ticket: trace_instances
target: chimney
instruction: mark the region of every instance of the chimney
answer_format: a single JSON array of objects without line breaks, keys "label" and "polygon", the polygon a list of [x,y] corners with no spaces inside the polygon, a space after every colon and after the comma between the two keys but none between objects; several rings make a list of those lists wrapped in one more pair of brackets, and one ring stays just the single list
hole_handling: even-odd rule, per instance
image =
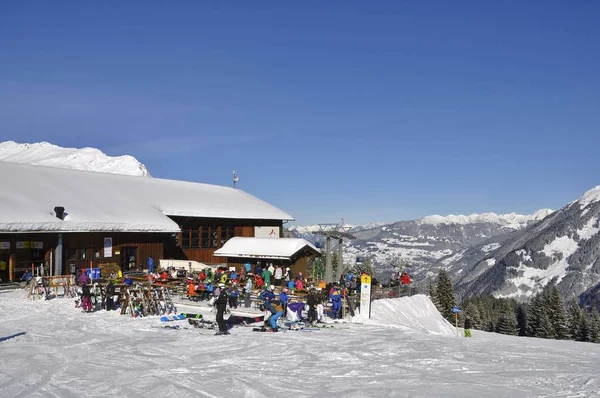
[{"label": "chimney", "polygon": [[58,206],[54,208],[55,213],[56,217],[62,220],[64,220],[64,214],[65,208],[63,207]]}]

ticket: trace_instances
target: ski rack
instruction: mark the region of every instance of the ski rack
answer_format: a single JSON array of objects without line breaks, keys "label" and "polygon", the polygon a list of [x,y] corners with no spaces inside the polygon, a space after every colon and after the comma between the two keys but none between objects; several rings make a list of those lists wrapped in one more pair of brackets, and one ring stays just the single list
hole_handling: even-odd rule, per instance
[{"label": "ski rack", "polygon": [[153,315],[161,315],[177,313],[177,309],[174,304],[169,290],[163,287],[146,286],[142,285],[137,285],[133,287],[123,287],[121,290],[121,296],[120,300],[121,306],[121,315],[129,314],[133,317],[143,317]]}]

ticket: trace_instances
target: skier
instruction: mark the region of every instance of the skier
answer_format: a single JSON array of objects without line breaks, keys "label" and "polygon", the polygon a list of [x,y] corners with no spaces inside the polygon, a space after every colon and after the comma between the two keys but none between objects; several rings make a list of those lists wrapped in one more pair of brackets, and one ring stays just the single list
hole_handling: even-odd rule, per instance
[{"label": "skier", "polygon": [[316,309],[317,311],[317,306],[319,303],[319,297],[318,293],[314,288],[310,288],[308,294],[307,300],[308,310],[308,321],[312,323],[316,322],[318,319]]},{"label": "skier", "polygon": [[253,279],[249,277],[246,281],[245,289],[244,302],[246,308],[249,308],[251,305],[251,295],[253,287]]},{"label": "skier", "polygon": [[265,268],[262,273],[262,278],[264,281],[265,285],[270,285],[271,281],[271,272],[266,268]]},{"label": "skier", "polygon": [[81,274],[78,281],[81,284],[86,284],[86,285],[90,283],[90,279],[85,271],[85,269],[81,269]]},{"label": "skier", "polygon": [[108,311],[115,310],[114,299],[115,292],[115,288],[114,284],[112,280],[110,280],[106,288],[106,311]]},{"label": "skier", "polygon": [[229,290],[229,304],[230,308],[236,308],[237,310],[238,302],[239,290],[237,286],[237,283],[233,283],[232,287]]},{"label": "skier", "polygon": [[87,284],[83,283],[81,284],[82,290],[82,309],[86,312],[92,312],[91,293],[89,288]]},{"label": "skier", "polygon": [[280,301],[283,308],[283,316],[286,317],[287,317],[287,310],[289,298],[287,293],[289,291],[287,287],[284,287],[281,292],[279,296],[280,296]]},{"label": "skier", "polygon": [[224,284],[220,283],[218,286],[220,291],[219,295],[215,301],[215,305],[217,309],[216,319],[219,329],[216,335],[226,335],[230,334],[228,330],[224,319],[224,315],[228,301],[227,291]]},{"label": "skier", "polygon": [[333,319],[341,319],[341,315],[342,297],[343,299],[342,291],[339,287],[337,282],[334,282],[334,285],[331,290],[329,296],[332,302]]},{"label": "skier", "polygon": [[276,298],[275,297],[274,290],[275,289],[273,285],[269,285],[259,296],[260,299],[263,300],[265,308],[269,310],[271,314],[275,314],[277,312],[273,306],[272,302],[271,301]]},{"label": "skier", "polygon": [[469,317],[466,317],[464,323],[464,336],[468,338],[472,337],[471,332],[471,322]]},{"label": "skier", "polygon": [[207,280],[204,284],[204,288],[202,292],[202,295],[201,300],[210,300],[210,296],[211,296],[214,290],[214,287],[211,280]]},{"label": "skier", "polygon": [[292,322],[302,321],[302,312],[305,306],[305,304],[301,302],[293,302],[295,303],[290,303],[288,307],[289,311],[288,312],[288,319]]},{"label": "skier", "polygon": [[277,332],[279,329],[277,322],[279,318],[283,315],[283,309],[281,305],[278,305],[274,307],[275,313],[269,318],[269,322],[271,327],[272,332]]}]

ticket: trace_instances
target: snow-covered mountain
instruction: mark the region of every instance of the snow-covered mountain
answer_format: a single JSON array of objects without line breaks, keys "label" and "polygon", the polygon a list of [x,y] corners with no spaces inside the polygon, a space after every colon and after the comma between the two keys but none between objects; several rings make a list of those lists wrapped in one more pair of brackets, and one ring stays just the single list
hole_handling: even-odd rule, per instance
[{"label": "snow-covered mountain", "polygon": [[[463,296],[472,296],[480,294],[493,294],[500,297],[511,297],[521,300],[525,300],[552,284],[556,284],[564,298],[578,297],[582,294],[590,300],[599,301],[598,295],[594,288],[600,281],[600,186],[597,186],[563,208],[539,222],[501,239],[485,253],[481,252],[481,247],[473,247],[458,256],[447,264],[450,269],[462,269],[460,276],[455,272],[458,291]],[[465,260],[464,256],[470,256],[471,260]]]},{"label": "snow-covered mountain", "polygon": [[149,173],[145,166],[133,157],[128,155],[113,157],[107,155],[95,148],[64,148],[45,142],[20,144],[13,141],[8,141],[4,142],[0,142],[0,161],[20,163],[92,171],[139,176],[150,177]]},{"label": "snow-covered mountain", "polygon": [[[348,231],[358,238],[352,241],[344,241],[344,264],[353,264],[357,257],[369,257],[373,262],[382,281],[389,279],[395,267],[401,264],[410,265],[412,277],[419,281],[424,280],[427,276],[436,274],[439,267],[438,262],[443,259],[450,264],[453,257],[458,258],[460,254],[472,247],[495,237],[499,240],[508,235],[542,219],[551,214],[553,210],[545,209],[529,215],[512,214],[498,215],[493,213],[464,215],[451,215],[444,217],[437,215],[429,216],[416,220],[374,225],[354,226]],[[289,227],[290,235],[302,237],[312,242],[323,243],[323,236],[312,234],[319,229],[319,225],[303,227]]]}]

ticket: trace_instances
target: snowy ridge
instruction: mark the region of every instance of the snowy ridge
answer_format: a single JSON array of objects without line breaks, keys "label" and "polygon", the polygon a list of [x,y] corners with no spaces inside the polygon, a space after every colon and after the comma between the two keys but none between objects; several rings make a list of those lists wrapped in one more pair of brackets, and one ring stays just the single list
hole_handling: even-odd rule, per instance
[{"label": "snowy ridge", "polygon": [[0,160],[11,162],[80,170],[89,171],[93,171],[138,176],[151,177],[145,166],[133,157],[128,155],[113,157],[107,155],[97,149],[88,147],[79,149],[75,148],[64,148],[45,142],[20,144],[13,141],[8,141],[4,142],[0,142]]},{"label": "snowy ridge", "polygon": [[525,215],[514,213],[499,215],[493,213],[489,213],[465,215],[447,215],[449,216],[433,215],[424,217],[418,221],[422,224],[436,225],[443,224],[463,224],[461,225],[480,223],[493,223],[502,225],[509,228],[517,229],[521,228],[529,222],[534,221],[541,220],[553,212],[551,209],[541,209],[529,215]]},{"label": "snowy ridge", "polygon": [[[361,225],[354,225],[345,223],[339,227],[349,228],[350,233],[354,230],[367,230],[384,226],[388,224],[384,222],[372,222],[367,224]],[[321,227],[318,225],[310,225],[306,226],[292,225],[286,228],[290,231],[293,231],[302,234],[316,232],[321,230]]]},{"label": "snowy ridge", "polygon": [[580,204],[580,208],[582,209],[588,206],[589,204],[600,201],[600,185],[597,186],[585,192],[582,196],[578,198],[575,202]]}]

